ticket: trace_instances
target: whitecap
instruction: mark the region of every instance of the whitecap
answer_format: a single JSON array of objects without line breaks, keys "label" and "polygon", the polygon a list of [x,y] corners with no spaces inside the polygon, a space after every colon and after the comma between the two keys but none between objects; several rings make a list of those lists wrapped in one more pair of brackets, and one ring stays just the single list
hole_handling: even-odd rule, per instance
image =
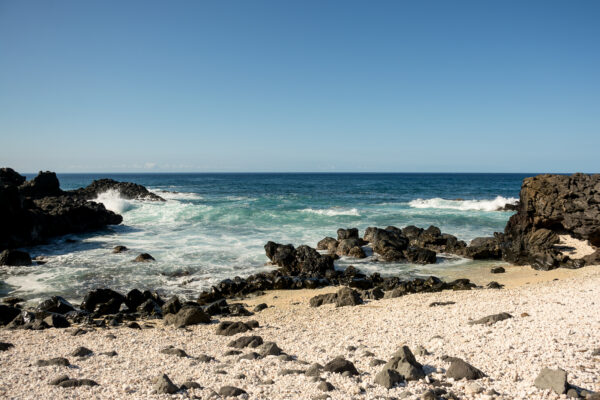
[{"label": "whitecap", "polygon": [[120,214],[125,212],[133,208],[133,203],[121,197],[120,192],[115,189],[110,189],[105,192],[98,194],[97,198],[91,201],[104,204],[105,208],[116,213]]},{"label": "whitecap", "polygon": [[347,215],[350,216],[359,216],[361,215],[356,208],[345,209],[341,208],[334,207],[327,209],[316,209],[308,208],[301,210],[302,212],[318,214],[318,215],[333,216]]},{"label": "whitecap", "polygon": [[204,198],[200,194],[191,192],[176,192],[164,190],[153,190],[152,192],[161,197],[167,200],[201,200]]},{"label": "whitecap", "polygon": [[518,201],[518,199],[513,197],[507,198],[498,195],[495,199],[489,200],[450,200],[441,198],[421,199],[417,199],[413,200],[408,203],[410,207],[414,208],[449,209],[465,211],[473,210],[476,211],[496,211],[502,208],[508,204],[515,205]]}]

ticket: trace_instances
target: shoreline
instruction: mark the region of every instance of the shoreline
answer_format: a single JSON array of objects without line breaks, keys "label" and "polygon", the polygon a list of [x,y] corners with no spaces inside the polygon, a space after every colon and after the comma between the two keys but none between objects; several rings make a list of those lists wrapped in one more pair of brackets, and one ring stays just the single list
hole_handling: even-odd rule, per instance
[{"label": "shoreline", "polygon": [[[219,321],[258,321],[259,328],[233,336],[215,335],[216,324],[198,325],[176,330],[159,320],[145,322],[142,330],[126,328],[93,328],[85,335],[71,336],[75,328],[37,331],[17,330],[0,330],[0,341],[12,342],[15,347],[0,354],[6,372],[0,376],[0,397],[27,398],[76,397],[160,399],[172,397],[154,393],[153,378],[164,373],[177,385],[191,379],[204,388],[182,391],[179,398],[208,398],[222,386],[231,385],[246,391],[250,399],[314,399],[324,395],[334,399],[358,398],[373,399],[388,396],[419,400],[425,392],[440,387],[465,399],[559,399],[559,395],[534,388],[533,381],[542,368],[562,368],[567,371],[569,383],[590,391],[600,391],[600,382],[596,380],[600,359],[592,353],[600,347],[600,303],[589,300],[600,297],[600,266],[583,267],[575,276],[554,281],[552,270],[545,281],[508,287],[500,290],[482,289],[413,294],[395,298],[369,301],[362,305],[336,308],[333,304],[312,308],[307,301],[314,295],[333,291],[337,288],[270,291],[265,295],[242,300],[248,307],[267,302],[269,307],[249,317],[220,317]],[[371,365],[373,359],[387,360],[404,343],[414,351],[421,345],[432,354],[416,354],[417,360],[425,365],[428,380],[412,381],[389,390],[375,383],[374,378],[382,367]],[[260,335],[265,341],[273,341],[293,359],[286,361],[276,355],[253,360],[238,360],[240,356],[256,349],[240,349],[243,354],[226,356],[230,340],[246,335]],[[361,375],[349,377],[323,371],[320,376],[336,388],[325,393],[318,388],[319,381],[303,373],[313,362],[324,364],[340,354],[355,364]],[[486,373],[487,377],[474,381],[453,381],[444,376],[449,364],[442,360],[443,356],[460,357]],[[100,386],[67,389],[49,385],[48,381],[62,374],[75,378],[94,379]],[[509,312],[513,318],[491,325],[468,325],[471,321],[493,313]],[[63,356],[79,368],[34,366],[37,360]],[[161,354],[160,350],[169,345],[185,350],[189,357]],[[94,352],[90,357],[78,358],[70,355],[77,346],[85,346]],[[455,301],[449,306],[429,307],[430,302]],[[201,354],[214,357],[217,361],[201,362]],[[99,354],[115,350],[118,356],[110,357]]]}]

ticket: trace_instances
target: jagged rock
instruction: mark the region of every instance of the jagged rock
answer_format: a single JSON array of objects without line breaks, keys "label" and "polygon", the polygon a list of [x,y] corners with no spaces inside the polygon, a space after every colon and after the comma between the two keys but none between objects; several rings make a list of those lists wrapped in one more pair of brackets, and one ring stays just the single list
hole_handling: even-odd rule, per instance
[{"label": "jagged rock", "polygon": [[569,385],[567,381],[567,374],[565,370],[559,369],[554,369],[544,368],[535,379],[534,384],[537,388],[544,390],[552,390],[560,395],[566,393],[569,388]]},{"label": "jagged rock", "polygon": [[407,260],[412,263],[421,264],[432,264],[436,263],[437,259],[435,251],[430,250],[423,248],[411,246],[404,251],[404,255]]},{"label": "jagged rock", "polygon": [[255,327],[248,323],[238,321],[234,322],[228,321],[222,321],[216,328],[216,335],[231,336],[240,333],[246,332],[251,330]]},{"label": "jagged rock", "polygon": [[129,182],[120,182],[110,179],[100,179],[98,180],[94,180],[91,184],[84,188],[78,189],[71,192],[78,196],[88,200],[92,200],[97,198],[99,194],[112,190],[117,191],[123,199],[137,200],[166,201],[163,198],[147,190],[144,186]]},{"label": "jagged rock", "polygon": [[154,388],[157,393],[164,394],[172,394],[176,393],[179,389],[169,378],[166,374],[162,374],[164,375],[158,377],[154,379]]},{"label": "jagged rock", "polygon": [[307,276],[311,276],[315,274],[319,276],[324,276],[327,270],[333,270],[333,260],[331,257],[322,255],[316,250],[308,246],[303,245],[296,248],[290,244],[283,245],[272,242],[268,242],[265,246],[265,251],[267,256],[273,264],[280,266],[285,273],[292,276],[296,276],[300,275]]},{"label": "jagged rock", "polygon": [[231,341],[228,345],[228,347],[238,348],[243,348],[250,347],[255,348],[263,344],[263,339],[259,336],[243,336]]},{"label": "jagged rock", "polygon": [[363,303],[359,293],[355,290],[348,288],[342,288],[336,293],[336,297],[335,301],[336,307],[349,306],[353,306],[358,305]]},{"label": "jagged rock", "polygon": [[38,305],[37,309],[41,311],[51,312],[52,313],[65,314],[71,311],[75,311],[75,308],[66,300],[60,296],[54,296],[49,299],[42,302]]},{"label": "jagged rock", "polygon": [[406,346],[402,346],[399,350],[394,353],[391,360],[387,362],[383,369],[390,369],[394,370],[404,377],[405,380],[416,380],[424,378],[425,374],[423,370],[423,366],[417,362],[411,350]]},{"label": "jagged rock", "polygon": [[209,323],[211,319],[209,315],[204,312],[200,307],[186,306],[181,309],[175,314],[168,314],[165,318],[165,325],[173,324],[175,328],[182,328],[186,326],[200,324]]},{"label": "jagged rock", "polygon": [[327,294],[323,294],[312,297],[309,301],[310,306],[313,307],[318,307],[324,304],[331,304],[336,302],[337,298],[337,293],[331,293]]},{"label": "jagged rock", "polygon": [[173,296],[161,307],[162,313],[163,315],[170,314],[177,314],[182,307],[181,303],[178,297],[177,296]]},{"label": "jagged rock", "polygon": [[52,313],[45,318],[44,317],[43,322],[47,324],[49,327],[60,328],[66,328],[70,327],[70,323],[63,315],[57,314]]},{"label": "jagged rock", "polygon": [[571,268],[582,266],[586,262],[572,263],[553,246],[558,242],[557,234],[568,234],[578,239],[587,240],[594,246],[600,246],[600,174],[590,175],[577,173],[570,176],[545,174],[524,179],[521,189],[517,213],[511,217],[505,228],[505,245],[503,249],[503,259],[513,264],[522,265],[528,264],[537,269],[548,270],[564,265]]},{"label": "jagged rock", "polygon": [[0,253],[0,265],[13,266],[28,266],[32,264],[32,261],[29,254],[27,252],[16,250],[10,250],[6,249]]},{"label": "jagged rock", "polygon": [[497,322],[507,319],[512,318],[512,315],[511,315],[507,313],[498,313],[500,314],[495,314],[487,316],[477,320],[469,322],[469,325],[481,324],[485,324],[490,325],[494,324]]},{"label": "jagged rock", "polygon": [[81,309],[90,312],[95,312],[99,305],[103,306],[100,315],[117,313],[119,310],[121,305],[125,300],[124,296],[110,289],[97,289],[88,293],[81,304]]},{"label": "jagged rock", "polygon": [[475,259],[500,259],[502,256],[502,245],[498,237],[480,237],[472,240],[468,247],[465,250],[465,256]]},{"label": "jagged rock", "polygon": [[2,304],[0,304],[0,324],[3,325],[7,325],[21,313],[21,310],[18,308]]},{"label": "jagged rock", "polygon": [[341,228],[337,230],[338,241],[344,240],[347,239],[357,239],[359,238],[358,234],[358,230],[357,228],[353,228],[343,229]]},{"label": "jagged rock", "polygon": [[278,347],[276,343],[272,342],[266,342],[261,345],[259,349],[260,353],[262,356],[266,356],[271,355],[278,356],[282,354],[282,350]]},{"label": "jagged rock", "polygon": [[367,256],[365,252],[362,247],[358,246],[354,246],[349,250],[347,255],[350,257],[362,259],[362,258],[366,258]]},{"label": "jagged rock", "polygon": [[36,177],[29,181],[22,183],[19,187],[19,192],[24,196],[35,198],[38,198],[50,196],[58,196],[62,194],[57,176],[54,172],[47,171],[45,172],[40,171]]},{"label": "jagged rock", "polygon": [[340,356],[335,358],[327,363],[324,367],[324,371],[329,372],[343,374],[341,373],[347,372],[351,375],[358,375],[358,372],[355,367],[353,363]]},{"label": "jagged rock", "polygon": [[0,186],[19,186],[25,182],[26,178],[10,168],[5,168],[0,168]]},{"label": "jagged rock", "polygon": [[328,250],[330,253],[334,253],[338,245],[338,241],[335,239],[331,237],[326,237],[317,243],[317,250]]},{"label": "jagged rock", "polygon": [[452,378],[456,380],[464,379],[471,380],[476,380],[484,377],[486,375],[484,373],[470,364],[459,358],[452,357],[447,360],[451,360],[451,364],[446,373],[446,377]]},{"label": "jagged rock", "polygon": [[392,388],[403,381],[404,381],[404,377],[395,370],[393,369],[385,368],[375,375],[375,383],[379,384],[387,389],[391,389]]}]

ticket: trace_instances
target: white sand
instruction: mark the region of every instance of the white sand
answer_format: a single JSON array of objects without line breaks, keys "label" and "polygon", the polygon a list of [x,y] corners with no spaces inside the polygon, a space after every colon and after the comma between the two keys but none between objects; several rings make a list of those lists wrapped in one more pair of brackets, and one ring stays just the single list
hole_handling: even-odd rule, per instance
[{"label": "white sand", "polygon": [[573,259],[580,259],[595,252],[596,248],[591,245],[588,241],[581,240],[575,238],[570,235],[559,235],[560,242],[555,246],[562,250],[561,253],[567,255]]},{"label": "white sand", "polygon": [[[363,355],[366,349],[385,361],[403,343],[414,349],[421,344],[433,354],[416,358],[430,371],[442,371],[449,366],[439,359],[444,355],[461,357],[486,373],[488,377],[477,381],[485,393],[474,395],[464,394],[465,382],[456,382],[448,389],[463,398],[490,399],[556,399],[557,395],[535,389],[532,382],[543,367],[562,368],[568,372],[570,383],[599,392],[600,356],[592,356],[593,349],[600,348],[600,267],[592,266],[569,272],[574,278],[542,282],[501,290],[481,290],[411,295],[400,298],[370,302],[361,306],[336,308],[330,304],[316,309],[308,307],[308,299],[317,293],[335,291],[336,288],[268,293],[260,298],[248,300],[249,306],[262,302],[275,306],[242,320],[257,319],[262,327],[250,333],[262,336],[265,341],[274,341],[286,352],[302,361],[324,363],[341,354],[353,362],[361,373],[358,378],[321,374],[337,389],[329,393],[332,399],[372,399],[390,396],[399,397],[407,389],[414,395],[406,397],[416,399],[429,387],[425,382],[410,382],[406,388],[385,389],[374,383],[374,376],[382,367],[369,367],[370,357]],[[302,375],[278,375],[281,369],[307,369],[300,361],[284,362],[273,356],[260,360],[238,362],[236,357],[223,357],[229,341],[244,334],[228,337],[216,336],[214,324],[177,330],[157,322],[155,329],[133,330],[126,328],[100,329],[78,337],[70,336],[70,330],[22,331],[0,330],[0,341],[13,343],[15,348],[1,353],[0,398],[37,399],[64,398],[135,399],[172,398],[208,398],[223,385],[237,386],[247,391],[251,399],[310,399],[323,394],[309,377]],[[165,372],[177,385],[191,378],[204,387],[170,396],[153,394],[152,378]],[[101,386],[67,389],[47,385],[48,380],[63,374],[96,380]],[[218,361],[207,363],[158,353],[167,344],[183,349],[191,356],[206,354],[216,357]],[[515,317],[490,326],[468,325],[469,320],[500,312],[508,312]],[[77,367],[36,367],[36,360],[65,356]],[[80,360],[69,355],[78,345],[93,349],[96,355]],[[432,301],[456,301],[454,306],[428,307]],[[97,353],[116,350],[119,356],[111,358]],[[500,392],[498,396],[484,395],[490,388]],[[443,373],[433,372],[430,377],[443,380]],[[275,380],[274,384],[260,384],[267,379]],[[356,351],[346,350],[349,345],[359,347]],[[236,379],[237,374],[245,374],[247,379]],[[215,374],[216,370],[225,370],[227,375]],[[116,335],[117,339],[107,339],[109,333]]]}]

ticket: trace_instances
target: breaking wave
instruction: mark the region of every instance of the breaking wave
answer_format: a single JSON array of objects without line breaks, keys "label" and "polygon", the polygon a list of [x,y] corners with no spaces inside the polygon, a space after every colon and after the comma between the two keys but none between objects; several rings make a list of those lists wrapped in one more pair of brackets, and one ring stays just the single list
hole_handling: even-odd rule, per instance
[{"label": "breaking wave", "polygon": [[361,215],[356,208],[345,209],[339,208],[335,208],[323,209],[316,209],[308,208],[301,210],[303,212],[316,214],[320,215],[331,216],[347,215],[352,216],[359,216]]},{"label": "breaking wave", "polygon": [[448,209],[467,211],[473,210],[476,211],[497,211],[507,205],[507,204],[514,205],[518,202],[518,199],[513,197],[507,198],[498,195],[495,199],[489,200],[461,200],[463,199],[450,200],[441,198],[421,199],[417,199],[413,200],[408,203],[410,207],[415,208]]}]

